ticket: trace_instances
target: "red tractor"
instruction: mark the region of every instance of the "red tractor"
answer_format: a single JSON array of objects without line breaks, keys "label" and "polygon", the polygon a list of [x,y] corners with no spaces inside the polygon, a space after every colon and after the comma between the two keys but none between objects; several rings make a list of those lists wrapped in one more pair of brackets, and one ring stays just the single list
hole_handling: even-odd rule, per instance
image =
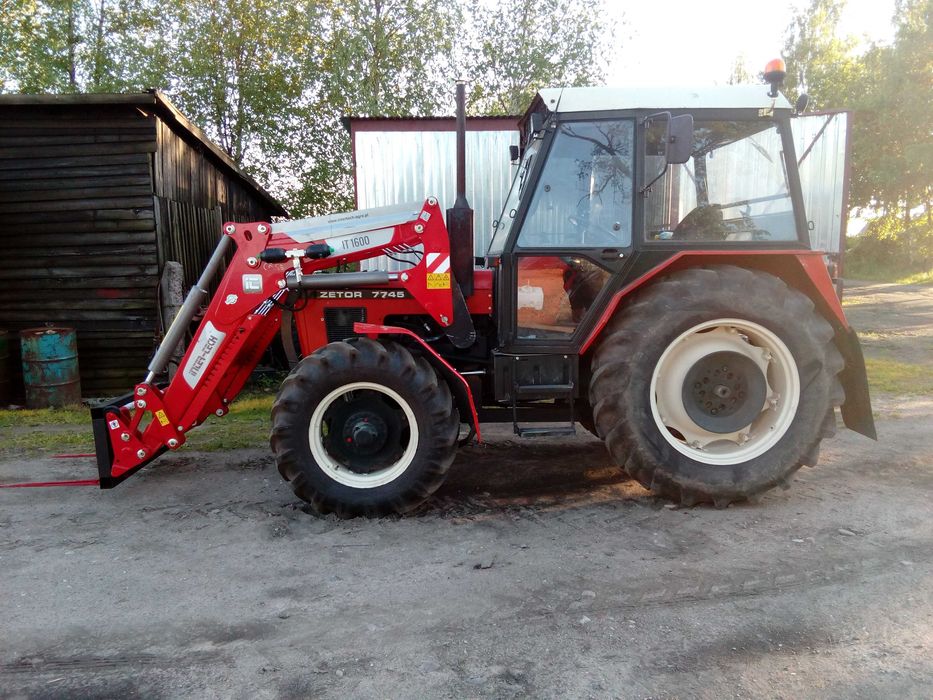
[{"label": "red tractor", "polygon": [[[473,259],[472,214],[465,202],[460,166],[458,203],[444,215],[437,200],[280,223],[227,223],[215,252],[133,393],[92,411],[101,487],[111,488],[166,451],[182,447],[187,432],[213,415],[223,416],[278,332],[288,345],[296,332],[302,357],[284,382],[272,408],[271,444],[281,475],[318,511],[345,515],[403,513],[423,504],[442,483],[459,446],[479,437],[482,423],[509,421],[519,436],[570,434],[579,423],[603,440],[615,461],[644,486],[680,503],[711,502],[719,506],[754,496],[788,480],[800,466],[816,464],[821,440],[835,433],[837,406],[848,428],[875,437],[864,365],[857,337],[847,322],[821,252],[812,250],[790,126],[795,110],[773,87],[716,87],[694,91],[588,88],[541,90],[521,122],[523,147],[512,152],[518,170],[484,259]],[[227,268],[175,376],[166,384],[159,380],[224,260]],[[410,262],[400,270],[332,272],[364,259],[405,255]],[[458,156],[462,166],[462,107]]]}]

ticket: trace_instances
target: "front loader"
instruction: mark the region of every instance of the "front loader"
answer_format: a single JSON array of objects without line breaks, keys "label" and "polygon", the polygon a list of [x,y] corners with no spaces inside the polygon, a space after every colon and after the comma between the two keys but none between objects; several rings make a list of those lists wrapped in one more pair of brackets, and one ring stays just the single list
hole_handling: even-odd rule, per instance
[{"label": "front loader", "polygon": [[[280,473],[315,510],[345,515],[404,513],[422,504],[440,486],[460,444],[481,439],[482,423],[510,421],[519,437],[573,434],[578,423],[601,438],[618,464],[648,488],[681,503],[711,502],[720,506],[755,496],[788,480],[801,465],[815,465],[821,440],[835,433],[837,407],[846,426],[874,438],[865,370],[857,337],[847,322],[821,252],[812,249],[789,125],[795,113],[773,87],[771,93],[757,86],[672,90],[569,88],[541,90],[524,117],[515,177],[484,259],[474,260],[461,174],[457,207],[449,211],[450,235],[438,199],[296,221],[227,223],[217,248],[133,393],[92,411],[101,487],[113,487],[166,451],[181,448],[187,432],[212,416],[223,416],[277,333],[290,345],[296,334],[301,356],[273,404],[271,442]],[[169,359],[225,260],[226,270],[172,381],[161,383]],[[332,272],[348,264],[383,256],[410,261],[399,271]]]}]

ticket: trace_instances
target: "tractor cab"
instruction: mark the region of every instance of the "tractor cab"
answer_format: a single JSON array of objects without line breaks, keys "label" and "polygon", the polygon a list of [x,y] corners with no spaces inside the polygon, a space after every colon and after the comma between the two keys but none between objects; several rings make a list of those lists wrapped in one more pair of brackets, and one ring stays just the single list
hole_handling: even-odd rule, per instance
[{"label": "tractor cab", "polygon": [[486,255],[487,264],[497,269],[498,351],[495,356],[497,400],[513,402],[517,396],[536,396],[535,385],[558,387],[576,397],[582,384],[580,355],[586,351],[614,296],[638,277],[684,251],[755,251],[805,249],[809,244],[790,127],[791,106],[783,96],[771,97],[763,86],[730,86],[687,90],[666,89],[566,88],[541,90],[522,121],[524,142],[514,179]]}]

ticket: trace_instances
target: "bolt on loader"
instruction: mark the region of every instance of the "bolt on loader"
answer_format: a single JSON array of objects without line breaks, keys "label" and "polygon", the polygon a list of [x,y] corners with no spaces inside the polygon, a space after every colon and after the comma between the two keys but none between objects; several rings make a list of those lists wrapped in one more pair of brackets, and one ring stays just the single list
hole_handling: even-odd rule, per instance
[{"label": "bolt on loader", "polygon": [[[288,346],[297,337],[301,358],[282,384],[271,412],[271,447],[280,472],[298,496],[319,512],[349,516],[406,513],[428,500],[443,482],[460,446],[481,438],[483,423],[510,422],[522,437],[573,434],[578,424],[603,440],[614,461],[642,485],[678,503],[728,505],[786,483],[798,467],[817,464],[821,440],[835,433],[837,408],[846,427],[875,438],[865,367],[857,336],[847,321],[822,251],[812,249],[790,125],[797,112],[777,90],[783,72],[776,65],[765,74],[771,85],[676,89],[557,88],[540,90],[521,121],[521,147],[511,149],[516,173],[484,258],[474,258],[471,211],[465,199],[463,86],[458,84],[458,198],[446,215],[437,199],[285,222],[227,222],[212,257],[162,340],[143,381],[128,395],[91,410],[101,487],[112,488],[168,450],[182,448],[189,430],[226,412],[277,333]],[[166,365],[225,262],[225,270],[175,375],[165,384]],[[405,255],[411,262],[400,270],[332,272],[369,258]]]}]

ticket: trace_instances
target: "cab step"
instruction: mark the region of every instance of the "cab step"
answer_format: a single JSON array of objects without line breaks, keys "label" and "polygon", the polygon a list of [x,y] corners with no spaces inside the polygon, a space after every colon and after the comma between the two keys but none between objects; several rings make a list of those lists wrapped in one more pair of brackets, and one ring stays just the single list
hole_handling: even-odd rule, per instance
[{"label": "cab step", "polygon": [[574,426],[553,426],[531,427],[522,427],[517,425],[514,426],[516,434],[520,437],[564,436],[572,436],[576,434],[576,430]]},{"label": "cab step", "polygon": [[[520,437],[565,436],[576,435],[574,409],[574,384],[571,382],[566,384],[544,384],[526,385],[514,384],[512,393],[513,431]],[[518,424],[517,403],[519,399],[525,400],[562,399],[567,400],[569,421],[567,425],[523,427]]]}]

